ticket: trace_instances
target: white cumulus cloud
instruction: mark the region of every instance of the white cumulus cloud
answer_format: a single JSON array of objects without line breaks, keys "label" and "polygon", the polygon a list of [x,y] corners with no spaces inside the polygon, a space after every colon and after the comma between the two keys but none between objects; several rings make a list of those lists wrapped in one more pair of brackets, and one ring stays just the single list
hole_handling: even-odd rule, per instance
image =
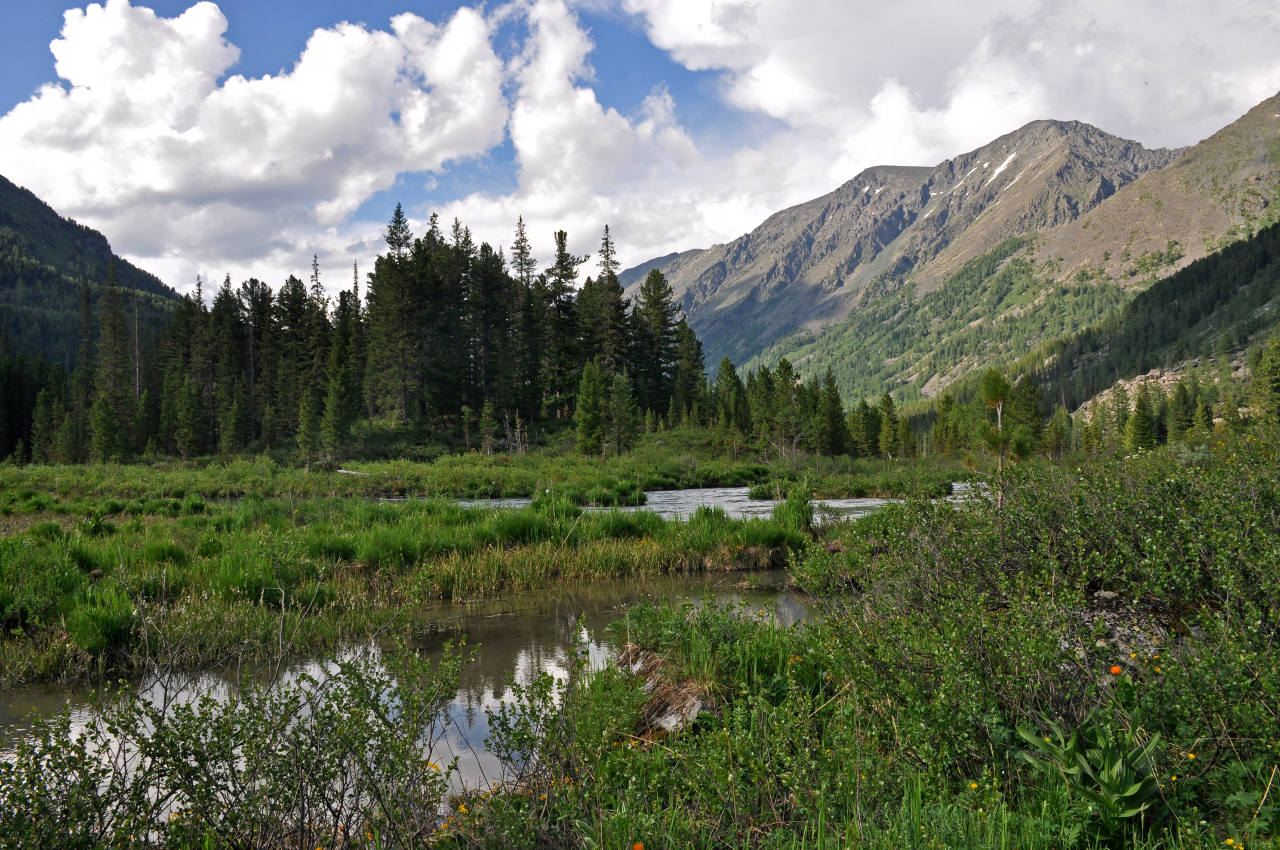
[{"label": "white cumulus cloud", "polygon": [[[508,245],[516,217],[523,214],[541,261],[548,263],[552,230],[567,229],[577,254],[595,249],[603,223],[611,226],[623,263],[736,237],[779,208],[818,196],[875,164],[929,165],[979,145],[1036,118],[1080,119],[1152,146],[1192,144],[1280,88],[1280,8],[1271,0],[1225,0],[1208,9],[1197,0],[974,0],[970,3],[755,0],[515,0],[497,8],[461,7],[434,23],[410,12],[395,17],[386,31],[345,23],[316,30],[290,70],[253,79],[234,73],[240,51],[226,40],[228,22],[217,4],[200,1],[172,19],[126,1],[110,0],[67,12],[61,36],[51,45],[59,78],[0,118],[0,160],[7,177],[27,186],[58,209],[104,231],[118,250],[177,286],[189,286],[196,271],[278,281],[288,272],[303,272],[315,250],[331,283],[342,286],[352,258],[365,264],[381,247],[382,224],[353,221],[354,211],[404,178],[430,184],[460,163],[490,156],[510,142],[514,189],[440,197],[443,226],[458,216],[479,240]],[[583,16],[606,15],[637,29],[681,67],[710,75],[726,108],[714,134],[698,135],[697,103],[677,102],[658,74],[644,102],[626,113],[600,101],[591,60],[596,41]],[[515,41],[495,49],[500,28]]]},{"label": "white cumulus cloud", "polygon": [[103,229],[121,251],[181,287],[196,268],[263,276],[301,268],[316,245],[333,240],[352,212],[373,193],[391,187],[399,174],[443,169],[451,162],[484,153],[502,141],[507,118],[503,64],[492,49],[490,25],[478,9],[461,8],[440,26],[408,13],[394,18],[390,33],[345,23],[315,31],[291,71],[259,78],[227,77],[240,52],[224,38],[228,22],[215,3],[203,2],[168,20],[124,0],[67,12],[61,37],[51,45],[63,83],[48,85],[0,119],[0,145],[8,177],[29,187],[57,209]]}]

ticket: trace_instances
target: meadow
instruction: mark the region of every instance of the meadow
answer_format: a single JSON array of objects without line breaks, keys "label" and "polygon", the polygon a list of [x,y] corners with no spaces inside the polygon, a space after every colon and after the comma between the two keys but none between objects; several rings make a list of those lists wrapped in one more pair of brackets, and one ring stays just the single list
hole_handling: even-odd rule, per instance
[{"label": "meadow", "polygon": [[[616,665],[592,671],[583,656],[568,678],[537,677],[491,714],[489,747],[505,764],[499,783],[460,794],[445,781],[453,766],[426,757],[465,649],[430,664],[410,651],[388,651],[379,663],[340,662],[330,678],[272,690],[250,684],[231,701],[160,710],[142,700],[118,699],[105,716],[115,738],[76,737],[57,721],[40,728],[0,770],[0,797],[14,802],[0,818],[0,831],[21,846],[42,846],[40,823],[77,812],[78,846],[659,847],[823,848],[849,847],[1190,848],[1275,846],[1280,804],[1280,441],[1272,426],[1236,432],[1219,430],[1207,445],[1013,464],[986,494],[959,505],[918,495],[860,520],[812,528],[811,487],[794,487],[768,520],[735,521],[710,508],[678,523],[645,512],[585,512],[568,497],[546,493],[527,508],[495,512],[425,497],[390,503],[355,495],[208,500],[189,493],[137,495],[101,518],[57,513],[57,506],[114,497],[72,485],[36,511],[15,502],[9,518],[26,524],[3,540],[6,581],[49,562],[50,584],[18,586],[44,612],[8,629],[3,669],[23,671],[10,682],[118,670],[162,660],[200,664],[269,651],[284,633],[292,645],[323,651],[388,622],[408,623],[415,605],[571,581],[686,570],[752,569],[784,559],[793,583],[823,614],[802,626],[784,627],[758,611],[655,603],[630,609],[614,627],[614,644],[653,661],[642,677]],[[91,754],[123,739],[138,757],[133,771],[103,771]],[[668,729],[657,721],[690,698],[700,709],[691,722]],[[753,484],[781,489],[790,472],[773,468]],[[403,704],[405,721],[378,709]]]}]

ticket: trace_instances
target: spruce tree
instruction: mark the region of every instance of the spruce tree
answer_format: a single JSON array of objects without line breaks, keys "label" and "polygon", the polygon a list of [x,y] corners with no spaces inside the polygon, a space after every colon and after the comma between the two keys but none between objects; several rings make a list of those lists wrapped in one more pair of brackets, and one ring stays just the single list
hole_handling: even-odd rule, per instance
[{"label": "spruce tree", "polygon": [[751,417],[745,389],[731,360],[725,356],[717,369],[714,387],[714,411],[719,427],[743,436],[751,432]]},{"label": "spruce tree", "polygon": [[842,399],[836,384],[833,371],[830,366],[826,370],[820,392],[817,419],[818,447],[819,451],[829,456],[836,456],[849,453],[850,436]]},{"label": "spruce tree", "polygon": [[1280,336],[1276,336],[1268,343],[1252,372],[1252,394],[1251,405],[1256,416],[1261,419],[1273,423],[1280,422]]},{"label": "spruce tree", "polygon": [[308,387],[303,390],[298,417],[297,443],[299,450],[304,459],[308,461],[315,457],[321,445],[322,412],[320,403],[316,402],[314,390]]},{"label": "spruce tree", "polygon": [[487,455],[495,454],[495,433],[497,428],[494,407],[491,401],[486,398],[482,405],[477,429],[483,453]]},{"label": "spruce tree", "polygon": [[542,344],[543,352],[544,406],[548,415],[561,416],[567,411],[579,365],[574,285],[578,267],[588,259],[571,254],[567,247],[567,233],[562,230],[555,233],[555,255],[552,265],[543,273],[541,294],[543,302],[544,320]]},{"label": "spruce tree", "polygon": [[94,406],[91,413],[91,441],[93,458],[99,461],[123,459],[129,455],[133,440],[133,422],[138,402],[133,391],[133,373],[129,343],[113,262],[109,268],[100,308],[101,331]]},{"label": "spruce tree", "polygon": [[1148,388],[1145,382],[1139,385],[1133,410],[1126,420],[1123,443],[1126,450],[1133,452],[1150,449],[1156,445],[1155,421],[1152,413]]},{"label": "spruce tree", "polygon": [[597,360],[591,360],[583,367],[578,388],[575,418],[577,426],[577,443],[579,452],[589,455],[598,455],[602,452],[604,391],[603,381]]},{"label": "spruce tree", "polygon": [[420,408],[420,391],[423,369],[421,344],[426,322],[425,288],[430,284],[421,265],[429,265],[429,259],[416,249],[411,257],[411,238],[403,211],[398,203],[385,235],[389,253],[377,258],[366,291],[367,334],[366,369],[363,385],[367,407],[372,413],[385,415],[398,424],[404,424],[416,416]]},{"label": "spruce tree", "polygon": [[877,437],[878,441],[877,448],[880,455],[887,458],[893,458],[898,451],[898,417],[895,404],[889,392],[885,390],[882,395],[877,408],[879,415],[878,420]]},{"label": "spruce tree", "polygon": [[1045,429],[1043,441],[1044,450],[1057,459],[1061,459],[1064,453],[1071,447],[1072,427],[1071,418],[1065,407],[1058,405],[1055,409]]},{"label": "spruce tree", "polygon": [[358,397],[354,384],[353,370],[348,355],[348,340],[341,334],[335,333],[331,346],[326,372],[327,384],[321,430],[321,441],[326,452],[330,457],[338,458],[343,455],[350,438],[351,427],[358,409]]},{"label": "spruce tree", "polygon": [[682,316],[676,325],[675,364],[671,407],[680,418],[684,418],[704,407],[704,396],[706,384],[705,365],[702,343]]},{"label": "spruce tree", "polygon": [[672,289],[661,273],[655,269],[649,272],[640,287],[638,299],[632,313],[634,332],[634,374],[641,407],[648,411],[665,411],[669,403],[676,356],[676,323]]},{"label": "spruce tree", "polygon": [[610,388],[608,410],[608,441],[615,454],[623,454],[632,448],[636,440],[641,426],[639,411],[634,398],[632,383],[627,372],[623,370],[613,376]]}]

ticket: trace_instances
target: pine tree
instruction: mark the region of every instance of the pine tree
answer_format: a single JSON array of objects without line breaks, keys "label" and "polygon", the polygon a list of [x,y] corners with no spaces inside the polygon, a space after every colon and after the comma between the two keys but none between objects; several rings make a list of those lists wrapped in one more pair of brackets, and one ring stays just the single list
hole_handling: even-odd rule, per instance
[{"label": "pine tree", "polygon": [[908,458],[916,456],[917,450],[915,437],[910,427],[910,423],[906,417],[900,417],[898,421],[897,433],[895,439],[895,443],[899,452],[901,457]]},{"label": "pine tree", "polygon": [[939,398],[936,420],[931,433],[933,451],[939,454],[944,454],[956,451],[960,448],[960,442],[957,418],[958,414],[953,396],[948,391]]},{"label": "pine tree", "polygon": [[588,259],[571,254],[567,247],[567,233],[562,230],[555,233],[555,253],[553,264],[543,273],[541,293],[545,318],[543,329],[543,367],[545,408],[548,415],[562,416],[566,411],[573,392],[573,382],[578,370],[579,360],[574,286],[578,267]]},{"label": "pine tree", "polygon": [[706,372],[702,343],[682,316],[676,325],[675,367],[670,408],[682,419],[705,407]]},{"label": "pine tree", "polygon": [[110,264],[100,307],[101,328],[95,400],[90,417],[92,454],[96,461],[122,460],[130,454],[133,441],[133,421],[136,411],[136,397],[134,393],[129,341],[125,326],[119,291],[116,284],[114,264]]},{"label": "pine tree", "polygon": [[1152,413],[1148,388],[1145,382],[1139,385],[1133,410],[1126,420],[1124,435],[1124,448],[1128,451],[1135,452],[1153,448],[1156,444],[1155,421]]},{"label": "pine tree", "polygon": [[1017,380],[1012,389],[1007,412],[1008,423],[1011,427],[1026,426],[1037,440],[1043,431],[1043,397],[1038,382],[1030,376],[1025,374]]},{"label": "pine tree", "polygon": [[676,355],[676,323],[672,289],[660,272],[655,269],[650,271],[642,283],[632,315],[634,330],[634,373],[640,404],[643,409],[655,412],[668,409]]},{"label": "pine tree", "polygon": [[718,367],[714,387],[714,405],[715,415],[720,427],[741,436],[751,432],[751,418],[745,389],[731,360],[725,356]]},{"label": "pine tree", "polygon": [[1128,418],[1130,414],[1130,399],[1127,391],[1123,384],[1118,384],[1112,392],[1112,420],[1109,438],[1110,445],[1114,448],[1122,443],[1126,428]]},{"label": "pine tree", "polygon": [[880,411],[868,403],[866,399],[860,399],[857,409],[851,415],[850,430],[854,445],[854,457],[873,457],[879,454],[881,423]]},{"label": "pine tree", "polygon": [[240,285],[238,296],[242,306],[246,338],[246,375],[248,414],[250,425],[249,439],[266,436],[263,425],[263,408],[271,402],[274,392],[274,377],[277,371],[274,362],[274,296],[269,286],[256,278],[251,278]]},{"label": "pine tree", "polygon": [[512,245],[512,270],[517,283],[525,290],[531,289],[534,283],[537,266],[537,260],[532,255],[531,248],[522,216],[519,216]]},{"label": "pine tree", "polygon": [[481,445],[481,450],[487,455],[493,455],[496,447],[495,434],[497,426],[493,403],[486,398],[482,405],[479,421],[477,427]]},{"label": "pine tree", "polygon": [[1280,422],[1280,336],[1276,336],[1268,343],[1252,372],[1252,407],[1255,414],[1260,419],[1274,423]]},{"label": "pine tree", "polygon": [[980,381],[980,390],[983,401],[995,419],[994,428],[989,422],[985,427],[982,435],[989,449],[997,458],[997,509],[1003,506],[1005,460],[1011,448],[1013,441],[1012,428],[1006,428],[1004,414],[1012,392],[1009,382],[997,370],[989,368],[982,375]]},{"label": "pine tree", "polygon": [[94,376],[96,372],[95,355],[97,334],[95,330],[88,282],[81,283],[80,298],[80,317],[78,327],[78,351],[72,389],[72,396],[69,414],[69,439],[60,439],[60,447],[64,462],[70,463],[86,459],[86,450],[89,444],[89,410],[94,401]]},{"label": "pine tree", "polygon": [[829,365],[824,376],[819,398],[817,429],[819,451],[830,456],[836,456],[848,453],[850,446],[850,436],[842,399],[835,381],[833,370]]},{"label": "pine tree", "polygon": [[1044,436],[1044,450],[1057,459],[1061,459],[1063,455],[1071,446],[1072,425],[1071,418],[1065,407],[1058,405],[1055,409],[1045,429]]},{"label": "pine tree", "polygon": [[578,388],[576,414],[578,451],[588,455],[598,455],[602,452],[604,388],[602,378],[597,360],[591,360],[583,367]]},{"label": "pine tree", "polygon": [[428,283],[424,276],[429,269],[429,259],[416,242],[411,256],[409,229],[401,208],[398,204],[386,233],[388,253],[375,259],[374,271],[370,274],[366,294],[367,332],[366,371],[363,385],[368,408],[373,413],[386,415],[393,421],[402,425],[417,417],[421,408],[421,384],[424,374],[421,344],[425,332],[426,316],[425,291]]},{"label": "pine tree", "polygon": [[327,385],[321,429],[321,442],[327,454],[334,458],[341,457],[346,448],[358,407],[358,397],[354,383],[353,369],[348,356],[349,341],[345,334],[334,332],[327,367]]},{"label": "pine tree", "polygon": [[517,284],[507,273],[502,255],[494,251],[488,243],[482,243],[471,269],[466,303],[470,333],[470,378],[466,399],[474,406],[482,405],[486,398],[510,398],[515,388],[515,370],[513,364],[512,326],[514,309],[519,303]]},{"label": "pine tree", "polygon": [[308,461],[316,455],[321,445],[321,436],[322,420],[321,405],[316,401],[314,391],[308,386],[303,392],[298,415],[297,441],[299,450],[303,457]]},{"label": "pine tree", "polygon": [[614,452],[619,455],[629,451],[636,441],[640,428],[639,410],[635,402],[631,379],[624,369],[613,377],[610,389],[608,411],[608,441]]},{"label": "pine tree", "polygon": [[409,225],[401,204],[397,202],[384,237],[391,258],[398,262],[405,259],[412,241],[412,236]]},{"label": "pine tree", "polygon": [[898,417],[895,404],[889,392],[885,390],[882,395],[877,408],[879,426],[877,430],[878,443],[877,447],[880,454],[887,458],[893,458],[900,448],[897,444],[898,435]]},{"label": "pine tree", "polygon": [[201,430],[201,413],[198,390],[192,377],[187,375],[182,384],[175,411],[175,432],[174,436],[176,447],[182,457],[188,459],[198,454],[201,446],[200,436]]}]

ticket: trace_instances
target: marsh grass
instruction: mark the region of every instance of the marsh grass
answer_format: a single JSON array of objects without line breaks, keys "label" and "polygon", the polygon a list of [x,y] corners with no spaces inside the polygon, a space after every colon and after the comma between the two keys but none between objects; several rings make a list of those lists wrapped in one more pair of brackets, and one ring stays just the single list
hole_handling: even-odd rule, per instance
[{"label": "marsh grass", "polygon": [[[9,685],[34,678],[92,676],[137,668],[162,644],[178,659],[185,650],[193,661],[238,652],[261,656],[280,638],[268,626],[284,615],[302,651],[330,647],[338,633],[353,635],[394,618],[412,616],[408,606],[542,586],[549,582],[720,569],[751,569],[779,562],[782,547],[803,547],[807,538],[792,525],[770,519],[741,521],[705,514],[690,523],[664,520],[650,512],[585,511],[561,493],[544,493],[527,508],[502,510],[462,506],[446,499],[409,499],[393,502],[338,496],[314,499],[249,497],[215,503],[184,494],[178,511],[133,515],[122,505],[96,503],[93,515],[69,532],[53,520],[35,523],[22,534],[0,539],[0,621],[7,631],[0,641],[10,659],[29,652],[29,661],[4,665],[3,682]],[[78,652],[64,652],[52,638],[64,633]],[[155,629],[180,631],[183,639],[166,641]]]}]

